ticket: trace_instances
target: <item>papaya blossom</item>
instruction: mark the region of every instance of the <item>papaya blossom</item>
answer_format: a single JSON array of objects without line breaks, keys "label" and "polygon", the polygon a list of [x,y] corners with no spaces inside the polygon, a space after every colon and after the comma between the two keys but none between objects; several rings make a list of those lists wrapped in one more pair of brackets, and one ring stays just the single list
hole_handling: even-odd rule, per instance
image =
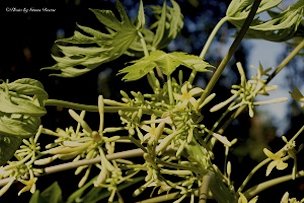
[{"label": "papaya blossom", "polygon": [[34,79],[27,78],[23,78],[10,83],[4,81],[0,82],[0,165],[4,164],[8,160],[12,157],[14,153],[20,145],[23,138],[28,138],[35,135],[39,126],[41,122],[40,118],[47,113],[44,107],[44,101],[48,98],[48,94],[44,89],[42,84],[38,81]]}]

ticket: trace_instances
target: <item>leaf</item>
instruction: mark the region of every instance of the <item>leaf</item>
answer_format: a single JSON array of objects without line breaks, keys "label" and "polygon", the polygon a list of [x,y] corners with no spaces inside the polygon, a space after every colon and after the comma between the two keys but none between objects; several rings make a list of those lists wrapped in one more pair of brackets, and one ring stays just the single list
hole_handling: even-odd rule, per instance
[{"label": "leaf", "polygon": [[[247,17],[251,9],[251,7],[253,4],[254,0],[232,0],[228,7],[226,13],[227,18],[228,16],[229,21],[236,25],[241,26]],[[281,0],[276,0],[268,1],[262,0],[256,13],[257,14],[270,9],[278,5],[283,1]]]},{"label": "leaf", "polygon": [[[51,55],[56,62],[55,65],[41,69],[44,70],[51,70],[59,72],[50,75],[65,77],[75,77],[86,73],[96,68],[102,64],[112,61],[124,54],[133,56],[138,54],[143,55],[143,47],[139,37],[139,32],[143,36],[148,50],[153,50],[165,47],[173,39],[177,36],[183,25],[183,17],[181,13],[180,8],[174,0],[171,0],[172,7],[168,6],[164,3],[162,8],[155,6],[152,9],[158,20],[148,29],[145,28],[145,17],[143,4],[140,0],[136,21],[133,25],[120,1],[116,1],[116,6],[119,16],[115,16],[114,12],[108,10],[90,9],[95,15],[99,22],[105,26],[107,32],[102,32],[86,26],[77,25],[77,29],[72,37],[58,40],[55,42],[59,53]],[[156,28],[155,33],[151,30]]]},{"label": "leaf", "polygon": [[145,17],[143,4],[142,0],[140,0],[139,8],[137,17],[137,21],[136,26],[138,30],[143,29],[145,25]]},{"label": "leaf", "polygon": [[272,19],[265,22],[261,22],[256,25],[250,27],[250,29],[248,33],[248,36],[256,38],[257,37],[262,38],[273,41],[284,41],[292,38],[296,36],[297,36],[298,29],[300,25],[303,20],[304,6],[304,2],[302,1],[298,1],[287,9],[280,13],[276,16],[272,18]]},{"label": "leaf", "polygon": [[119,74],[127,73],[123,78],[123,80],[130,81],[137,80],[141,78],[147,74],[155,68],[156,66],[157,65],[152,62],[147,60],[148,61],[143,60],[141,61],[139,60],[134,64],[123,69],[119,71]]},{"label": "leaf", "polygon": [[[279,13],[270,10],[280,4],[282,0],[274,0],[272,1],[262,1],[257,12],[257,14],[261,13],[265,11],[270,15],[271,19],[264,21],[257,18],[255,19],[247,32],[246,36],[252,38],[260,38],[272,41],[285,41],[290,39],[296,36],[301,36],[301,22],[303,22],[304,2],[302,1],[298,1],[289,7],[285,10]],[[244,1],[240,0],[233,0],[229,6],[226,14],[229,21],[237,27],[240,28],[244,22],[249,13],[253,0],[248,0]]]},{"label": "leaf", "polygon": [[[82,197],[82,201],[85,203],[96,203],[103,199],[104,199],[110,196],[111,193],[105,188],[99,188],[93,187],[91,190]],[[145,177],[136,177],[123,183],[119,185],[118,184],[117,190],[120,191],[133,185],[145,179],[143,178]]]},{"label": "leaf", "polygon": [[31,100],[23,98],[17,97],[17,95],[15,96],[10,96],[10,98],[8,98],[8,95],[4,92],[0,92],[0,112],[10,114],[15,113],[22,114],[26,114],[36,116],[41,116],[45,114],[46,112],[44,108],[33,103]]},{"label": "leaf", "polygon": [[167,6],[165,1],[162,7],[157,6],[153,6],[151,7],[153,12],[159,20],[153,24],[152,24],[151,28],[152,30],[156,26],[156,30],[152,45],[155,49],[160,49],[166,47],[171,40],[175,38],[183,26],[183,16],[180,10],[180,8],[178,4],[173,0],[171,0],[172,7]]},{"label": "leaf", "polygon": [[43,85],[39,81],[29,78],[22,78],[17,80],[16,80],[13,82],[7,84],[9,89],[18,93],[28,95],[34,96],[34,95],[38,96],[39,99],[44,100],[48,98],[48,94],[47,93],[44,89]]},{"label": "leaf", "polygon": [[74,36],[64,39],[57,40],[56,44],[60,51],[60,55],[51,55],[56,62],[56,64],[50,67],[42,68],[45,69],[61,71],[52,75],[67,77],[74,77],[79,76],[92,70],[104,63],[114,60],[126,53],[129,48],[137,38],[137,31],[135,26],[131,22],[125,10],[120,2],[116,0],[116,7],[118,11],[120,20],[117,18],[112,11],[106,10],[90,9],[95,15],[98,20],[105,26],[109,33],[104,33],[89,27],[77,25],[79,31],[75,31]]},{"label": "leaf", "polygon": [[[81,202],[86,203],[95,203],[101,200],[110,196],[110,192],[105,188],[95,187],[91,188],[87,193],[85,193],[88,188],[91,187],[96,179],[95,177],[68,197],[67,203],[71,203],[75,202],[76,199],[81,199]],[[126,181],[118,186],[118,191],[122,190],[131,186],[145,179],[143,178],[145,177],[137,177]]]},{"label": "leaf", "polygon": [[15,81],[11,83],[3,82],[0,86],[0,135],[5,136],[14,136],[23,138],[27,138],[35,135],[40,124],[40,117],[46,114],[46,110],[44,107],[44,101],[48,96],[44,90],[42,85],[39,81],[32,79],[27,78],[23,78]]},{"label": "leaf", "polygon": [[40,191],[38,190],[36,190],[32,196],[29,202],[30,203],[41,203],[39,201]]},{"label": "leaf", "polygon": [[0,134],[0,167],[13,157],[15,152],[19,147],[21,144],[22,140],[23,139],[15,136],[5,136]]},{"label": "leaf", "polygon": [[92,186],[94,182],[97,179],[95,178],[92,179],[87,183],[83,186],[71,194],[68,198],[66,202],[67,203],[71,203],[75,202],[76,199],[80,199],[83,194],[85,191],[86,190],[91,186]]},{"label": "leaf", "polygon": [[94,9],[90,9],[95,15],[97,19],[98,19],[100,23],[104,24],[105,26],[114,30],[118,30],[121,29],[121,24],[119,20],[115,17],[114,13],[110,10],[104,10]]},{"label": "leaf", "polygon": [[164,74],[168,76],[172,74],[181,64],[189,68],[194,69],[200,72],[208,71],[206,67],[212,67],[212,66],[197,56],[187,54],[182,52],[177,52],[167,53],[157,50],[150,53],[150,55],[135,61],[133,61],[133,65],[128,66],[120,71],[119,74],[127,73],[123,78],[123,80],[130,81],[139,79],[147,74],[155,68],[158,67]]},{"label": "leaf", "polygon": [[298,88],[295,88],[291,93],[292,98],[296,100],[297,101],[299,101],[304,98],[303,94],[302,94]]},{"label": "leaf", "polygon": [[304,97],[303,95],[298,88],[294,88],[294,89],[291,93],[292,98],[300,103],[301,107],[304,108]]},{"label": "leaf", "polygon": [[176,59],[172,54],[165,54],[165,53],[160,56],[154,61],[157,65],[162,71],[164,74],[168,76],[172,74],[172,73],[181,63],[177,60]]},{"label": "leaf", "polygon": [[161,13],[160,20],[157,22],[158,24],[155,36],[154,37],[152,44],[153,47],[157,47],[158,43],[159,45],[164,35],[165,30],[166,16],[166,8],[167,8],[165,4],[165,2],[164,2]]},{"label": "leaf", "polygon": [[211,67],[209,68],[213,68],[215,67],[211,65],[203,60],[199,57],[194,55],[192,55],[182,52],[173,52],[172,55],[175,59],[176,60],[180,61],[181,65],[183,65],[187,67],[195,70],[198,72],[205,72],[210,71],[206,68]]},{"label": "leaf", "polygon": [[28,138],[35,135],[40,124],[40,119],[36,117],[30,117],[27,119],[19,120],[3,116],[1,117],[0,118],[0,133],[1,135],[10,136],[14,136],[24,138]]},{"label": "leaf", "polygon": [[29,203],[62,203],[62,193],[60,187],[57,182],[55,182],[47,188],[42,192],[40,194],[40,191],[38,190],[33,194],[31,198]]}]

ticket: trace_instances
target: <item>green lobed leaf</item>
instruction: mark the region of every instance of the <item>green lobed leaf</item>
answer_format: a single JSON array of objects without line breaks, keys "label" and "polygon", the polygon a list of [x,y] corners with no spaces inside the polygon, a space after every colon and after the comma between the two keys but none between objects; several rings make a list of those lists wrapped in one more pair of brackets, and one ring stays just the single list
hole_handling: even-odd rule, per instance
[{"label": "green lobed leaf", "polygon": [[162,8],[162,9],[160,18],[158,22],[157,23],[157,27],[156,31],[152,44],[153,47],[157,47],[158,43],[159,45],[161,41],[164,36],[165,31],[166,17],[166,12],[167,8],[165,4],[165,1]]},{"label": "green lobed leaf", "polygon": [[142,0],[140,0],[139,7],[138,11],[137,20],[136,26],[138,30],[140,30],[144,28],[145,24],[145,17],[143,4]]},{"label": "green lobed leaf", "polygon": [[119,0],[116,0],[116,7],[119,13],[121,21],[122,21],[122,23],[128,26],[133,26],[133,25],[127,14],[127,13],[123,6]]},{"label": "green lobed leaf", "polygon": [[155,28],[156,26],[156,30],[152,45],[155,49],[160,49],[166,47],[170,41],[175,38],[183,26],[183,16],[180,10],[180,8],[178,4],[173,0],[171,0],[172,7],[167,6],[165,1],[162,7],[156,6],[151,6],[152,10],[155,14],[158,21],[151,25],[151,29]]},{"label": "green lobed leaf", "polygon": [[15,151],[17,150],[21,143],[22,138],[28,138],[36,134],[38,128],[40,124],[40,117],[47,113],[44,107],[44,102],[48,96],[44,89],[42,84],[38,81],[33,79],[27,78],[22,78],[10,83],[8,82],[2,82],[0,85],[0,161],[1,165],[7,161],[13,156]]},{"label": "green lobed leaf", "polygon": [[[257,15],[265,11],[268,13],[271,19],[264,21],[257,18],[255,19],[247,32],[246,36],[252,38],[260,38],[265,39],[271,41],[285,41],[290,39],[296,36],[301,36],[301,23],[303,22],[304,6],[304,1],[297,1],[282,12],[278,13],[272,10],[273,8],[278,6],[283,0],[276,0],[270,1],[262,0],[258,10],[257,11]],[[233,0],[227,9],[226,16],[229,22],[240,28],[248,15],[253,2],[253,0]]]},{"label": "green lobed leaf", "polygon": [[172,8],[169,8],[170,12],[170,27],[169,34],[168,36],[172,38],[172,39],[176,37],[183,26],[183,14],[182,16],[181,11],[179,5],[173,0],[171,0]]},{"label": "green lobed leaf", "polygon": [[[231,23],[241,26],[247,17],[251,9],[252,3],[253,5],[254,0],[232,0],[227,9],[226,14],[226,15]],[[282,1],[283,0],[274,0],[270,1],[266,0],[262,0],[257,11],[257,15],[258,14],[265,11],[275,7],[275,6],[279,5]]]},{"label": "green lobed leaf", "polygon": [[48,98],[48,95],[43,86],[42,83],[37,80],[29,78],[20,78],[22,79],[18,79],[10,83],[2,83],[0,86],[0,88],[4,90],[6,87],[9,91],[10,89],[10,94],[14,92],[18,95],[24,95],[35,96],[40,101],[42,101]]},{"label": "green lobed leaf", "polygon": [[210,70],[206,68],[214,68],[214,67],[205,61],[203,60],[199,57],[195,55],[191,55],[183,52],[174,52],[170,54],[175,58],[173,59],[177,60],[183,65],[187,67],[197,71],[198,72],[206,72]]},{"label": "green lobed leaf", "polygon": [[89,27],[77,25],[77,26],[80,31],[75,31],[74,36],[64,39],[57,40],[56,43],[62,55],[51,55],[56,62],[56,65],[42,69],[56,70],[61,72],[53,74],[52,75],[67,77],[73,77],[81,75],[94,69],[100,65],[115,59],[126,53],[129,48],[137,38],[137,31],[135,26],[131,22],[127,14],[122,5],[119,1],[116,1],[116,7],[118,11],[120,20],[117,18],[112,11],[106,10],[90,9],[101,23],[106,26],[108,33],[104,33]]},{"label": "green lobed leaf", "polygon": [[147,74],[155,68],[157,66],[152,61],[146,60],[145,61],[143,57],[143,60],[139,60],[134,64],[123,69],[119,71],[119,74],[127,73],[126,74],[123,78],[123,80],[130,81],[137,80],[141,78]]},{"label": "green lobed leaf", "polygon": [[97,19],[98,19],[100,23],[104,24],[107,28],[110,28],[117,31],[117,30],[121,29],[121,24],[119,20],[115,17],[114,13],[110,10],[91,9],[90,9],[95,15]]},{"label": "green lobed leaf", "polygon": [[43,86],[39,81],[32,79],[27,78],[23,78],[10,83],[4,81],[0,86],[0,136],[12,136],[24,138],[27,138],[35,135],[40,124],[40,117],[46,114],[46,110],[44,107],[44,102],[48,96],[46,92],[44,91]]},{"label": "green lobed leaf", "polygon": [[26,114],[36,116],[41,116],[45,114],[46,112],[46,110],[42,107],[34,103],[33,104],[33,100],[29,100],[32,98],[26,98],[18,97],[18,95],[14,96],[10,95],[9,97],[5,92],[0,92],[0,112],[10,114],[15,113],[22,114]]},{"label": "green lobed leaf", "polygon": [[178,66],[182,65],[200,72],[208,71],[207,67],[212,67],[212,66],[197,56],[191,55],[186,54],[188,53],[178,52],[167,53],[157,50],[150,53],[150,55],[142,58],[132,62],[135,64],[125,67],[124,69],[120,70],[119,74],[127,74],[123,78],[123,80],[130,81],[139,79],[147,74],[155,68],[158,67],[164,74],[168,76],[172,74]]},{"label": "green lobed leaf", "polygon": [[[14,136],[5,136],[0,134],[0,166],[4,164],[13,157],[13,156],[15,152],[19,147],[21,145],[22,139],[22,138]],[[1,123],[0,126],[1,128]]]},{"label": "green lobed leaf", "polygon": [[300,31],[301,33],[300,27],[302,22],[304,22],[303,18],[304,14],[304,1],[298,1],[292,5],[282,12],[276,15],[272,15],[272,19],[264,22],[260,21],[255,25],[251,26],[248,32],[247,36],[254,38],[261,38],[272,41],[285,41],[297,36],[301,36]]},{"label": "green lobed leaf", "polygon": [[20,118],[20,120],[13,118],[4,116],[0,116],[0,135],[11,136],[13,136],[23,138],[28,138],[36,134],[38,128],[40,124],[40,118],[38,117]]},{"label": "green lobed leaf", "polygon": [[[114,12],[108,10],[90,9],[94,14],[98,21],[103,24],[108,32],[102,32],[86,26],[77,25],[78,30],[74,32],[73,36],[68,38],[57,40],[56,45],[59,53],[51,55],[56,62],[54,66],[42,68],[59,72],[50,75],[66,77],[74,77],[79,76],[94,69],[102,64],[116,59],[124,54],[131,55],[143,55],[143,46],[139,36],[139,32],[143,36],[148,50],[153,50],[165,47],[173,39],[177,36],[183,25],[183,17],[181,13],[180,8],[174,0],[171,0],[172,7],[167,6],[165,2],[161,8],[156,6],[152,9],[156,16],[159,20],[152,25],[150,29],[145,29],[145,17],[143,4],[140,0],[136,22],[132,23],[127,14],[120,1],[116,1],[116,6],[119,16],[115,16]],[[151,29],[156,28],[155,34]]]}]

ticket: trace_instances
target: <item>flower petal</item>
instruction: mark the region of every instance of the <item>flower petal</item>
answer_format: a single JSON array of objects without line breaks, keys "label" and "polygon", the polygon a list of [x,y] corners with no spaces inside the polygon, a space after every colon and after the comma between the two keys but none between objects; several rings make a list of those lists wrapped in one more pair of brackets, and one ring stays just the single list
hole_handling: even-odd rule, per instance
[{"label": "flower petal", "polygon": [[267,157],[271,158],[269,159],[274,159],[275,155],[269,150],[266,148],[264,148],[263,151]]},{"label": "flower petal", "polygon": [[272,161],[272,163],[271,161],[267,167],[266,172],[266,176],[270,176],[269,175],[273,169],[275,166],[276,168],[277,162],[276,161]]},{"label": "flower petal", "polygon": [[283,170],[287,168],[288,166],[289,165],[281,160],[279,161],[277,161],[276,169],[277,168],[279,170]]}]

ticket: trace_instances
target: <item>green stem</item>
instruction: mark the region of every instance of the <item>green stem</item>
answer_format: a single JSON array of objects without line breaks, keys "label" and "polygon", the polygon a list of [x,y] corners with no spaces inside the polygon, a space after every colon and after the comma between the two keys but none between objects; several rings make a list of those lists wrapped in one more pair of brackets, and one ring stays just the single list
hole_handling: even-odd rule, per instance
[{"label": "green stem", "polygon": [[[98,106],[96,105],[89,105],[81,104],[73,102],[66,101],[62,100],[52,99],[47,99],[45,102],[45,106],[53,106],[65,108],[70,108],[76,110],[84,110],[90,112],[99,112]],[[104,108],[104,112],[111,113],[115,113],[119,111],[119,110],[130,111],[136,111],[140,109],[137,107],[131,107],[124,105],[120,105],[122,106],[105,106]],[[147,109],[143,109],[143,112],[146,113],[151,113],[152,110]],[[153,112],[157,114],[160,112]]]},{"label": "green stem", "polygon": [[[240,187],[239,186],[238,192],[241,192],[252,177],[257,170],[259,170],[259,169],[270,161],[272,160],[270,158],[266,158],[266,159],[259,163],[248,175]],[[304,130],[304,124],[292,138],[289,142],[293,142]],[[282,151],[283,150],[284,150],[286,145],[282,147],[278,152]]]},{"label": "green stem", "polygon": [[241,192],[252,177],[257,171],[270,161],[272,160],[269,158],[267,158],[265,159],[256,166],[253,169],[247,176],[246,178],[241,185],[237,191],[240,192]]},{"label": "green stem", "polygon": [[202,180],[202,184],[199,189],[199,203],[205,203],[207,202],[208,194],[210,183],[214,177],[214,173],[212,172],[208,172],[207,174],[203,175]]},{"label": "green stem", "polygon": [[168,89],[169,101],[172,106],[174,103],[173,92],[172,87],[172,83],[170,75],[169,77],[168,75],[167,80]]},{"label": "green stem", "polygon": [[[304,39],[286,58],[277,66],[275,70],[268,78],[266,82],[266,84],[270,82],[287,64],[291,61],[304,46]],[[229,124],[239,116],[239,114],[245,110],[246,106],[241,106],[237,111],[233,113],[233,114],[223,125],[217,132],[221,134],[224,131]],[[296,138],[298,136],[297,134]],[[293,138],[292,140],[294,140]]]},{"label": "green stem", "polygon": [[286,67],[286,66],[298,53],[303,47],[304,49],[304,38],[293,50],[282,62],[278,65],[274,71],[268,78],[266,82],[267,85],[282,69]]},{"label": "green stem", "polygon": [[[271,187],[278,184],[288,181],[293,179],[293,175],[287,175],[280,177],[267,181],[264,182],[256,185],[247,190],[244,194],[247,199],[251,199],[252,198],[262,191]],[[300,171],[295,175],[298,177],[304,177],[304,170]]]},{"label": "green stem", "polygon": [[247,31],[254,17],[261,2],[261,0],[255,0],[249,14],[236,37],[228,51],[228,52],[221,62],[219,66],[214,73],[212,77],[208,83],[206,88],[204,92],[200,98],[199,99],[198,103],[201,104],[207,97],[211,92],[229,61],[235,52],[241,42]]},{"label": "green stem", "polygon": [[[44,168],[44,173],[40,175],[45,175],[59,172],[76,168],[80,166],[87,165],[89,165],[99,163],[101,162],[101,157],[95,157],[97,158],[89,159],[85,159],[77,161],[74,161],[57,165],[51,166]],[[144,153],[142,149],[131,149],[133,150],[129,150],[106,155],[107,160],[121,159],[124,158],[131,158],[136,157],[143,156],[143,152]],[[10,180],[11,178],[0,179],[0,187],[7,184]]]},{"label": "green stem", "polygon": [[[199,56],[200,58],[204,59],[208,50],[211,45],[211,44],[217,33],[221,27],[228,19],[228,17],[226,16],[219,21],[212,31],[207,40],[207,41],[204,46]],[[190,83],[191,85],[196,77],[197,71],[193,69],[188,80]]]},{"label": "green stem", "polygon": [[[140,37],[140,41],[144,52],[144,56],[146,57],[149,56],[149,50],[148,50],[146,42],[142,33],[138,31],[138,36]],[[150,86],[152,87],[152,88],[155,93],[155,86],[159,87],[160,85],[160,84],[153,71],[150,71],[149,73],[153,81],[151,81],[155,84]]]},{"label": "green stem", "polygon": [[211,44],[217,33],[223,24],[228,21],[228,17],[226,16],[222,18],[217,24],[212,31],[207,40],[207,41],[204,46],[199,56],[200,58],[204,59],[208,50],[211,45]]},{"label": "green stem", "polygon": [[149,53],[146,42],[144,38],[144,37],[141,32],[138,31],[137,33],[140,38],[140,40],[144,53],[145,56],[149,56]]},{"label": "green stem", "polygon": [[[266,83],[267,84],[284,68],[285,68],[288,63],[295,57],[302,48],[304,48],[304,40],[302,40],[287,57],[283,59],[283,61],[277,66],[272,74],[267,78]],[[239,114],[244,111],[246,106],[242,106],[241,108],[240,106],[240,110],[236,111],[232,117],[234,118],[238,117]]]},{"label": "green stem", "polygon": [[154,203],[163,202],[171,200],[176,199],[180,196],[180,193],[178,192],[174,192],[176,193],[172,193],[164,195],[163,195],[156,197],[152,198],[137,202],[138,203]]},{"label": "green stem", "polygon": [[304,130],[304,124],[298,131],[290,140],[289,142],[293,142]]},{"label": "green stem", "polygon": [[[101,157],[95,157],[97,158],[89,159],[85,159],[77,161],[69,162],[70,163],[65,163],[53,166],[47,167],[44,170],[45,174],[49,174],[56,173],[62,171],[68,170],[79,167],[79,166],[95,164],[101,162]],[[112,154],[106,155],[107,160],[111,160],[123,158],[127,158],[138,157],[143,155],[143,150],[141,149],[132,149],[134,150],[130,150],[119,152],[117,152]]]}]

